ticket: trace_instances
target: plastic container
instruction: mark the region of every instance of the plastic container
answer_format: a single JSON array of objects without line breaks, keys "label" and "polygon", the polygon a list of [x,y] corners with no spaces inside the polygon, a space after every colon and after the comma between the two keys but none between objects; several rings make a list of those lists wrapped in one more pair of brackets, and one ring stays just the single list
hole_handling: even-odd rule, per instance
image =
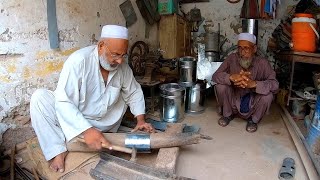
[{"label": "plastic container", "polygon": [[158,3],[158,11],[160,15],[166,15],[173,14],[177,12],[178,2],[177,0],[159,0]]},{"label": "plastic container", "polygon": [[311,149],[314,153],[319,155],[320,153],[320,92],[318,92],[318,95],[316,103],[312,121],[310,126],[308,130],[308,134],[306,140],[309,145]]},{"label": "plastic container", "polygon": [[310,148],[313,152],[314,153],[319,155],[320,153],[320,129],[319,129],[312,124],[311,125],[309,129],[308,134],[308,135],[306,139],[307,143],[309,144]]},{"label": "plastic container", "polygon": [[316,52],[316,42],[318,38],[319,40],[319,35],[316,29],[317,29],[316,20],[309,14],[304,14],[300,13],[295,15],[296,17],[292,19],[292,49],[295,51]]}]

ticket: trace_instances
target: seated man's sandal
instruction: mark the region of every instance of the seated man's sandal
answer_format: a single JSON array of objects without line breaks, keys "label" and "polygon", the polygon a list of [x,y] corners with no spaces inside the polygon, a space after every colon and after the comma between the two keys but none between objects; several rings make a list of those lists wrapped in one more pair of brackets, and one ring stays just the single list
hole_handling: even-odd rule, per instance
[{"label": "seated man's sandal", "polygon": [[256,122],[255,124],[252,120],[248,120],[246,127],[246,131],[250,132],[251,133],[255,132],[256,131],[257,131],[258,126]]}]

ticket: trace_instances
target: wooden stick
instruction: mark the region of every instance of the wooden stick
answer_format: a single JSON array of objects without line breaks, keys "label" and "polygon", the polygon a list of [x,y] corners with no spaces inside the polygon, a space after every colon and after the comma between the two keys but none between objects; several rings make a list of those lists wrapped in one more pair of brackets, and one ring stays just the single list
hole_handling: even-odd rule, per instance
[{"label": "wooden stick", "polygon": [[[111,145],[111,147],[107,146],[107,145],[102,143],[102,147],[110,150],[118,151],[130,154],[132,154],[133,150],[132,149],[119,146],[115,145]],[[77,138],[78,141],[84,143],[85,143],[85,140],[81,138]]]},{"label": "wooden stick", "polygon": [[15,178],[15,166],[14,168],[15,160],[15,146],[16,148],[15,144],[14,146],[11,150],[11,154],[10,169],[10,180],[14,180]]},{"label": "wooden stick", "polygon": [[36,170],[34,169],[36,168],[32,168],[32,171],[35,179],[38,180],[39,180],[39,177]]}]

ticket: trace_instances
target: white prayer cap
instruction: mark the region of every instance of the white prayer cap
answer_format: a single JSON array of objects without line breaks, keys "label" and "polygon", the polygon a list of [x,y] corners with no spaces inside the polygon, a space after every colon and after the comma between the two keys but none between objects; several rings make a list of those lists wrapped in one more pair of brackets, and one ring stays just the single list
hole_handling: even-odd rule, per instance
[{"label": "white prayer cap", "polygon": [[128,40],[128,29],[125,27],[117,25],[107,25],[103,26],[101,33],[101,38],[115,38],[124,39]]},{"label": "white prayer cap", "polygon": [[251,42],[251,43],[256,44],[256,36],[252,34],[248,33],[240,33],[238,36],[238,41],[241,40],[245,40]]}]

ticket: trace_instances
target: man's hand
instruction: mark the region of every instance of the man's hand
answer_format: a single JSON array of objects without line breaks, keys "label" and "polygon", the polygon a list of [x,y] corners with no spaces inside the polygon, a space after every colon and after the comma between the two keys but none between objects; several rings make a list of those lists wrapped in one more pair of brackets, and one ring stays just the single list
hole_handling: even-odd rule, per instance
[{"label": "man's hand", "polygon": [[236,86],[240,88],[256,88],[257,83],[255,82],[257,81],[251,80],[249,77],[248,80],[239,81],[239,82],[233,84]]},{"label": "man's hand", "polygon": [[241,70],[239,74],[234,74],[230,75],[229,79],[234,83],[237,83],[243,81],[247,81],[249,79],[249,75],[251,74],[250,72],[246,72],[242,70]]},{"label": "man's hand", "polygon": [[101,150],[102,148],[102,144],[104,144],[108,147],[111,147],[111,144],[106,139],[100,131],[92,127],[83,132],[85,142],[88,146],[90,148],[96,150]]},{"label": "man's hand", "polygon": [[248,77],[252,74],[250,72],[246,72],[242,70],[241,70],[239,74],[236,74],[230,75],[230,79],[234,84],[236,87],[243,88],[255,88],[256,86],[256,81],[253,80]]},{"label": "man's hand", "polygon": [[136,126],[132,131],[133,132],[135,132],[139,130],[144,131],[150,133],[154,133],[155,131],[155,130],[150,123],[146,123],[145,121],[138,121],[137,125]]}]

